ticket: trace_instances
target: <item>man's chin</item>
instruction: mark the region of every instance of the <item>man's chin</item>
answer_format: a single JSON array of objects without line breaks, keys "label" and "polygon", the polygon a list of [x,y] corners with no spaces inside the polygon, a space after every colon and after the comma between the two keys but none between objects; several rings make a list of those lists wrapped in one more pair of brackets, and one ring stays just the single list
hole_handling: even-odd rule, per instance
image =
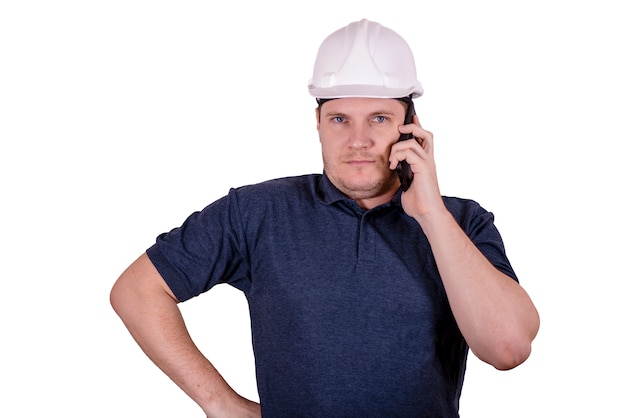
[{"label": "man's chin", "polygon": [[397,189],[397,186],[394,182],[392,177],[383,178],[383,177],[376,178],[370,177],[358,177],[356,178],[352,177],[348,178],[339,179],[337,187],[347,195],[353,198],[359,198],[359,199],[376,197],[387,192],[392,189]]}]

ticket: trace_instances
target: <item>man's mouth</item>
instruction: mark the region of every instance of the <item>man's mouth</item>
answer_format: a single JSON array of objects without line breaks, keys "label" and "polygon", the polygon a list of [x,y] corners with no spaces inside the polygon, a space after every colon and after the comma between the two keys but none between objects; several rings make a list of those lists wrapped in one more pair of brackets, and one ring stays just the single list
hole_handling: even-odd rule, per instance
[{"label": "man's mouth", "polygon": [[349,160],[345,162],[351,167],[354,168],[363,168],[371,166],[374,162],[373,160],[363,160],[357,159],[359,160]]},{"label": "man's mouth", "polygon": [[362,166],[366,166],[375,163],[375,159],[371,157],[365,156],[352,156],[354,157],[349,157],[344,160],[344,162],[351,166],[357,167]]}]

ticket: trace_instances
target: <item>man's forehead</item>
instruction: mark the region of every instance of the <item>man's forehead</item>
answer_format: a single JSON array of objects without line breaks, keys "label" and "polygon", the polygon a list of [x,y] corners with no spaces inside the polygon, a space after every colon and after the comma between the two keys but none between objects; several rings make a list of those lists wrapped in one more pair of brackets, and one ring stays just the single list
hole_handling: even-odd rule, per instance
[{"label": "man's forehead", "polygon": [[366,112],[394,113],[403,111],[405,107],[405,104],[399,100],[387,98],[339,98],[324,102],[322,109],[322,113],[335,113]]}]

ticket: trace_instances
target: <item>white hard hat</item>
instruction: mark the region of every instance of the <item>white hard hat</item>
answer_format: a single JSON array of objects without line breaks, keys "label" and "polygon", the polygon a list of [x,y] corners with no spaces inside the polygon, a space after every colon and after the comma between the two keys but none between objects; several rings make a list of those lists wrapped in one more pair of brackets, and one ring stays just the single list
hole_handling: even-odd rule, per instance
[{"label": "white hard hat", "polygon": [[377,23],[363,19],[338,30],[327,37],[320,46],[314,66],[313,75],[308,85],[310,94],[319,99],[358,97],[393,98],[408,97],[416,98],[423,94],[423,89],[417,78],[414,58],[411,49],[405,40],[395,32]]}]

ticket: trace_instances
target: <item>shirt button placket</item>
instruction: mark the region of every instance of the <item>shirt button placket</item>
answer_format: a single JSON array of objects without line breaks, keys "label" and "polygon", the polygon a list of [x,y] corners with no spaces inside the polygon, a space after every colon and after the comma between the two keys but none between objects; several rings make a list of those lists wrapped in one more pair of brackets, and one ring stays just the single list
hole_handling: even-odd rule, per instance
[{"label": "shirt button placket", "polygon": [[360,224],[359,257],[359,263],[372,264],[375,262],[376,244],[376,234],[371,217],[367,213],[362,216]]}]

